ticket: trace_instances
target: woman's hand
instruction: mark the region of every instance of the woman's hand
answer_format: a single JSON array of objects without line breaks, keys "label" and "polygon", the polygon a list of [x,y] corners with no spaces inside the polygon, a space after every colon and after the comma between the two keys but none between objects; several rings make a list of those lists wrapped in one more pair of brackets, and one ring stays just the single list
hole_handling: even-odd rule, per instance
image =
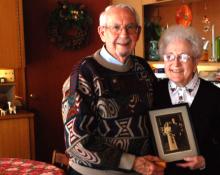
[{"label": "woman's hand", "polygon": [[158,157],[154,156],[146,155],[148,156],[137,157],[134,162],[133,168],[134,170],[142,175],[164,175],[164,168],[166,167],[166,163]]},{"label": "woman's hand", "polygon": [[181,163],[177,163],[176,165],[180,167],[186,168],[190,168],[191,170],[200,169],[204,169],[206,164],[205,162],[205,158],[202,156],[193,156],[191,157],[186,157],[183,159],[187,162]]}]

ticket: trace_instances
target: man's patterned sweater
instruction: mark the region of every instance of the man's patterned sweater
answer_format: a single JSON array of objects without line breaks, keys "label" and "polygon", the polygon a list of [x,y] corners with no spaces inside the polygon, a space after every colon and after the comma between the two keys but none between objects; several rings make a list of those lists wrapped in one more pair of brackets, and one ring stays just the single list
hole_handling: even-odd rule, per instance
[{"label": "man's patterned sweater", "polygon": [[86,58],[74,68],[73,72],[64,84],[63,89],[62,114],[65,127],[65,137],[67,152],[73,162],[83,166],[98,169],[111,169],[118,171],[123,170],[130,170],[134,161],[134,157],[148,154],[150,151],[150,143],[148,126],[148,111],[151,106],[154,94],[154,87],[156,80],[154,75],[151,69],[144,59],[139,58],[135,56],[131,56],[123,66],[112,64],[106,61],[99,55],[99,50],[93,55]]}]

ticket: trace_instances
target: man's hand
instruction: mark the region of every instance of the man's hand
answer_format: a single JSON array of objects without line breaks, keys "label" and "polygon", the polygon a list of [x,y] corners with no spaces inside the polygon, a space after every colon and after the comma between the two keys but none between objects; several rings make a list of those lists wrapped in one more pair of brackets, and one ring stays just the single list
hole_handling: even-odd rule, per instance
[{"label": "man's hand", "polygon": [[162,160],[159,158],[155,156],[147,155],[148,156],[137,157],[134,162],[133,169],[137,172],[143,175],[164,175],[164,170],[166,166],[166,163]]}]

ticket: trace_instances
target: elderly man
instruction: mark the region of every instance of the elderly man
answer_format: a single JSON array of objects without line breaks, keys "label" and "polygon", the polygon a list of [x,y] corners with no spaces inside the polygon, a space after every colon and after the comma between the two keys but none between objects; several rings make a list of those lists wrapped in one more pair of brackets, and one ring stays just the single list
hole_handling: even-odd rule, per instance
[{"label": "elderly man", "polygon": [[147,121],[148,111],[151,107],[153,100],[154,92],[154,88],[156,81],[155,77],[151,69],[144,59],[131,55],[134,50],[135,46],[140,34],[141,29],[138,17],[135,11],[132,7],[125,4],[119,4],[107,7],[100,15],[100,25],[98,28],[99,35],[104,44],[103,47],[92,55],[85,58],[76,67],[64,84],[63,89],[63,119],[65,127],[66,152],[70,157],[71,174],[94,175],[135,175],[139,174],[148,175],[163,175],[164,167],[160,164],[162,160],[157,157],[152,155],[150,138]]}]

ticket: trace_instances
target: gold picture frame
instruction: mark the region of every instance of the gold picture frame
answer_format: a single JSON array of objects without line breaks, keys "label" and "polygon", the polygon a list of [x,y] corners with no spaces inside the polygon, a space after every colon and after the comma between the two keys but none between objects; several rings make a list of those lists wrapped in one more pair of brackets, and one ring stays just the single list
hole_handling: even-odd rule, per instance
[{"label": "gold picture frame", "polygon": [[193,128],[191,122],[188,110],[188,104],[182,104],[180,105],[175,105],[171,107],[167,108],[157,109],[149,111],[150,120],[152,128],[152,132],[154,136],[154,141],[157,152],[160,158],[167,162],[180,161],[185,157],[198,155],[198,148],[196,139]]}]

